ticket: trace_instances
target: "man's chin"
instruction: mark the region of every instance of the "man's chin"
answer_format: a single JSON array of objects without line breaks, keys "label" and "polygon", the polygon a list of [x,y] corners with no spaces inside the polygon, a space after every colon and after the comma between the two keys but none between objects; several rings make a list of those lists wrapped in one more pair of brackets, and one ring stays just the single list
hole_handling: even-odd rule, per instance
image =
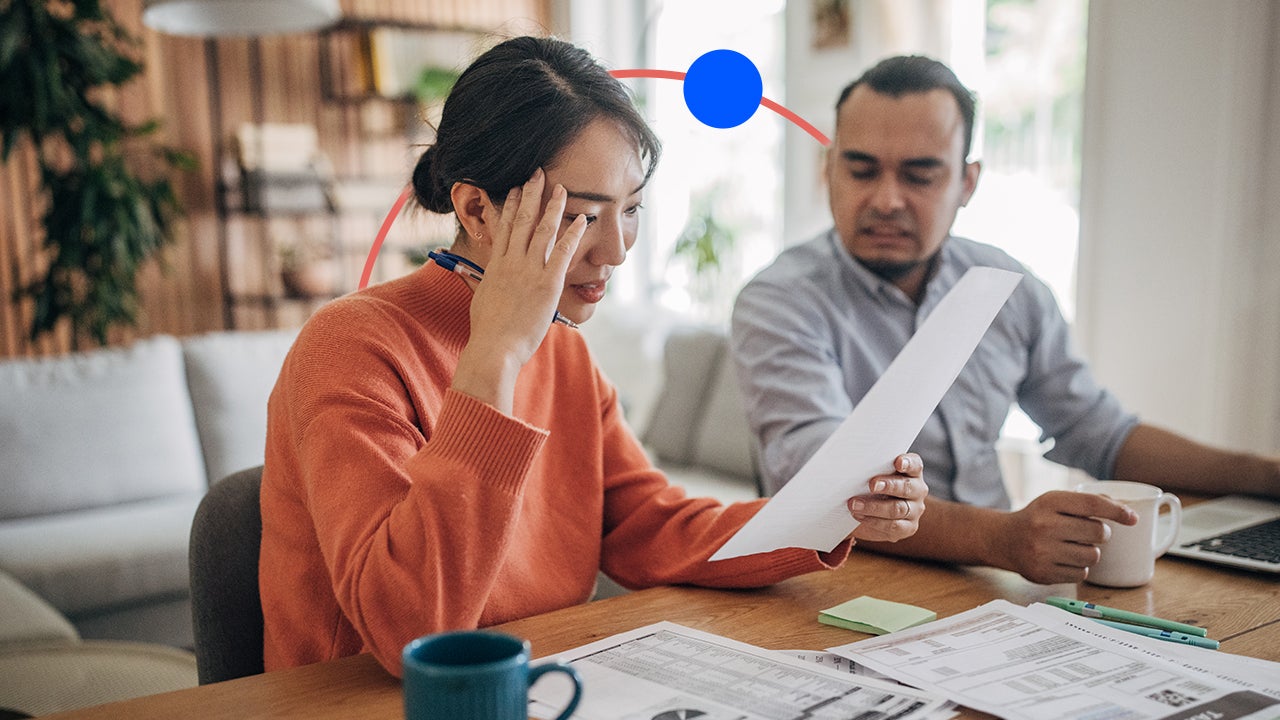
[{"label": "man's chin", "polygon": [[905,276],[925,264],[928,260],[919,260],[899,261],[880,259],[869,259],[855,258],[859,264],[881,279],[889,282],[893,282]]}]

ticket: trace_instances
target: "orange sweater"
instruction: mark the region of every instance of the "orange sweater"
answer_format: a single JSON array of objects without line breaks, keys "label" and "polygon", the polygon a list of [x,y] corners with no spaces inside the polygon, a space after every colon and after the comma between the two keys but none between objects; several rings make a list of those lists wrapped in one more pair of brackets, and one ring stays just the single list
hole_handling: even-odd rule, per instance
[{"label": "orange sweater", "polygon": [[449,387],[459,354],[469,334],[470,291],[459,277],[430,264],[408,276],[328,304],[306,324],[288,356],[271,397],[261,501],[263,520],[260,583],[265,620],[265,663],[267,671],[370,651],[391,674],[401,675],[400,649],[414,637],[438,631],[486,626],[585,602],[592,592],[598,568],[630,588],[680,583],[720,587],[756,587],[844,562],[848,541],[827,554],[794,549],[712,563],[705,559],[754,514],[764,501],[723,506],[711,499],[691,499],[654,469],[621,415],[615,390],[594,364],[579,333],[556,324],[518,377],[513,418]]}]

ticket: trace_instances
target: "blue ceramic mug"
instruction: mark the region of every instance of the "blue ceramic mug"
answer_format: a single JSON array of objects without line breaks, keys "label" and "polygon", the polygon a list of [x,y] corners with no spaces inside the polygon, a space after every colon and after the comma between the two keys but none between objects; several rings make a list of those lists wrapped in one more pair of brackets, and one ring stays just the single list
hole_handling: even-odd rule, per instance
[{"label": "blue ceramic mug", "polygon": [[562,672],[569,676],[574,686],[573,698],[556,720],[567,720],[576,708],[581,697],[582,683],[578,674],[569,664],[550,662],[530,667],[530,647],[527,641],[502,633],[479,630],[467,630],[428,635],[410,642],[403,650],[403,688],[406,720],[528,720],[528,688],[547,672]]}]

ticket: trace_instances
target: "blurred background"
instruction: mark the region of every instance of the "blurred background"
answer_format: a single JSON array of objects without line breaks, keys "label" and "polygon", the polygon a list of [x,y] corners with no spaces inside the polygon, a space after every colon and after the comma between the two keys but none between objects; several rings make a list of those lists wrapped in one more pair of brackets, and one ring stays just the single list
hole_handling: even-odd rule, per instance
[{"label": "blurred background", "polygon": [[[135,320],[110,325],[102,337],[111,346],[149,335],[298,326],[320,303],[356,288],[373,238],[432,133],[432,119],[457,72],[494,41],[519,33],[555,34],[585,46],[612,68],[683,69],[708,49],[731,48],[748,56],[762,72],[765,93],[829,134],[838,90],[878,59],[894,53],[925,53],[949,63],[980,98],[974,156],[985,164],[977,195],[956,221],[956,233],[1003,247],[1051,285],[1102,379],[1145,417],[1208,441],[1266,451],[1280,444],[1280,160],[1280,4],[1264,0],[1207,3],[1196,0],[609,0],[342,0],[338,22],[318,30],[254,36],[164,33],[143,23],[144,0],[103,0],[102,7],[138,42],[122,46],[141,66],[127,82],[92,91],[129,123],[159,122],[147,140],[194,158],[194,169],[174,170],[139,150],[125,156],[144,175],[169,177],[181,211],[164,230],[164,245],[138,262]],[[766,108],[731,131],[706,127],[689,115],[676,80],[627,81],[665,144],[664,158],[645,199],[641,241],[616,276],[598,319],[585,330],[594,345],[635,344],[605,369],[640,383],[655,379],[663,329],[674,323],[723,324],[738,288],[782,249],[829,226],[819,141]],[[51,268],[39,158],[57,158],[58,148],[36,149],[28,137],[17,140],[0,168],[0,357],[54,355],[99,344],[91,329],[64,317],[32,337],[40,296],[23,292]],[[411,209],[397,220],[372,272],[374,283],[410,271],[428,248],[448,243],[454,221]],[[1016,414],[1006,428],[1011,438],[1035,444],[1036,429]],[[73,5],[55,0],[47,5],[66,14]]]}]

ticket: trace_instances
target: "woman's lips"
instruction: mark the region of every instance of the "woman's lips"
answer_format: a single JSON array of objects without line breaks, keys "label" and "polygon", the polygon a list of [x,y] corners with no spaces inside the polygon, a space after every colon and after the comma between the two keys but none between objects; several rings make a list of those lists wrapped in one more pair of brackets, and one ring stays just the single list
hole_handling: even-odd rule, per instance
[{"label": "woman's lips", "polygon": [[583,301],[590,304],[598,303],[602,300],[606,292],[606,281],[598,281],[594,282],[581,284],[575,284],[571,286],[577,296]]}]

